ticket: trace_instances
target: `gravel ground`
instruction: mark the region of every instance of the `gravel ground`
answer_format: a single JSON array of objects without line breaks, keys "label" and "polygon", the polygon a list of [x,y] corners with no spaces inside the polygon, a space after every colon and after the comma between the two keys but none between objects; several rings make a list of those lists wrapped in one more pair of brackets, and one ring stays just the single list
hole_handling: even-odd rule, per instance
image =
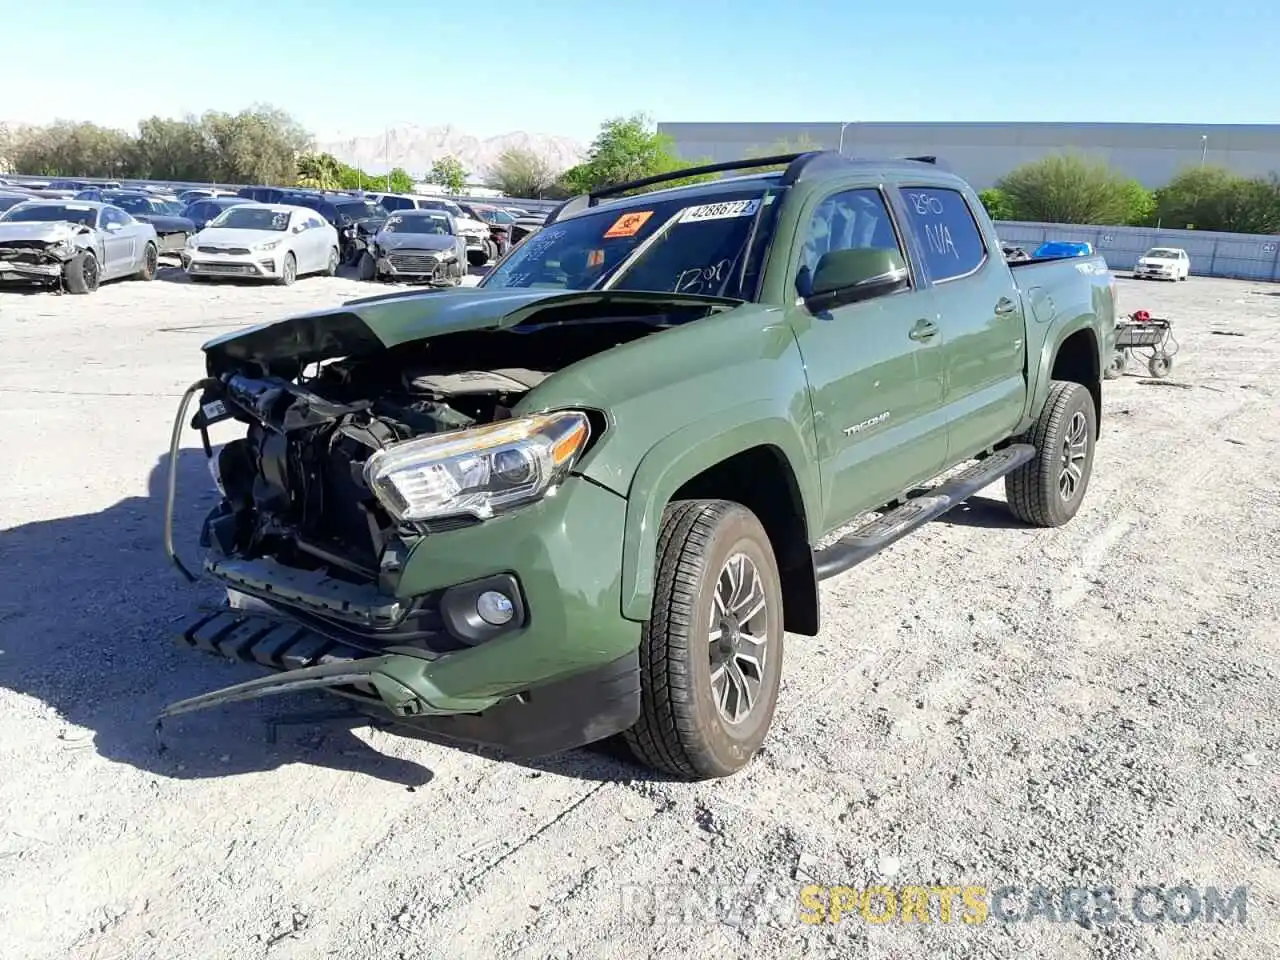
[{"label": "gravel ground", "polygon": [[[624,953],[688,957],[1266,957],[1280,940],[1278,573],[1280,556],[1279,288],[1203,278],[1173,286],[1120,281],[1122,306],[1174,317],[1183,347],[1171,378],[1156,384],[1137,371],[1105,386],[1104,432],[1086,505],[1072,524],[1054,532],[1017,527],[1000,508],[1001,485],[823,589],[823,635],[788,639],[786,674],[773,735],[756,763],[731,780],[690,786],[661,781],[597,748],[534,764],[505,764],[379,731],[315,722],[271,728],[283,708],[322,709],[323,696],[253,703],[177,718],[157,734],[152,718],[164,703],[256,675],[174,647],[171,630],[202,595],[167,567],[160,548],[162,458],[178,394],[201,373],[199,344],[224,330],[378,290],[349,279],[305,278],[292,288],[198,287],[167,271],[157,283],[112,283],[92,297],[0,294],[0,649],[0,910],[2,958],[362,958],[616,957]],[[1139,884],[1247,887],[1247,922],[1088,922],[872,923],[855,911],[839,923],[800,923],[797,891],[805,884],[1116,886],[1122,899]],[[212,488],[196,449],[184,453],[179,535],[187,549]],[[669,908],[688,899],[696,909],[684,919]]]}]

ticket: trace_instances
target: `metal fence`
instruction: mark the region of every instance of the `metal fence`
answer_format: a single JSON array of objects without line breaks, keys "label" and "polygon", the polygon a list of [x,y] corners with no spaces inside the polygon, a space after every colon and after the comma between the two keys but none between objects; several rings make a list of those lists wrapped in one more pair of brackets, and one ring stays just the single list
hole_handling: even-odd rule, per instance
[{"label": "metal fence", "polygon": [[995,225],[1002,242],[1023,246],[1029,252],[1046,240],[1089,242],[1113,270],[1131,270],[1138,259],[1149,249],[1160,246],[1177,247],[1186,250],[1190,258],[1192,275],[1280,282],[1280,235],[1257,235],[1191,230],[1174,230],[1153,228],[998,221]]}]

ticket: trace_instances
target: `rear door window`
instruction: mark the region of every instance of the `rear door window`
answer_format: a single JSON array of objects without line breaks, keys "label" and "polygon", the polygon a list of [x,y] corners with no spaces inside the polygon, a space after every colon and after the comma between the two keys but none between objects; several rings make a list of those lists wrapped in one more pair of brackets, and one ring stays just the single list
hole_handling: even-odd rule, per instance
[{"label": "rear door window", "polygon": [[978,270],[987,259],[987,249],[980,228],[963,194],[955,190],[935,187],[902,187],[901,192],[910,229],[918,239],[923,254],[925,270],[932,282],[939,283],[967,276]]}]

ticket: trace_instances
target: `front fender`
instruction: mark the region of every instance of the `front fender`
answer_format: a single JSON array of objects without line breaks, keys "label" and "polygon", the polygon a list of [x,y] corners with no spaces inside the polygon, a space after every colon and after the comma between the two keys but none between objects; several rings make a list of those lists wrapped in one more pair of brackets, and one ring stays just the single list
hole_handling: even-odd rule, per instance
[{"label": "front fender", "polygon": [[653,599],[658,531],[666,505],[681,486],[700,473],[734,455],[756,447],[771,446],[777,449],[793,472],[804,505],[807,536],[820,527],[820,484],[815,460],[808,453],[797,425],[775,401],[763,399],[715,412],[712,416],[688,424],[659,441],[641,459],[630,487],[624,524],[621,597],[623,617],[641,622],[650,618]]}]

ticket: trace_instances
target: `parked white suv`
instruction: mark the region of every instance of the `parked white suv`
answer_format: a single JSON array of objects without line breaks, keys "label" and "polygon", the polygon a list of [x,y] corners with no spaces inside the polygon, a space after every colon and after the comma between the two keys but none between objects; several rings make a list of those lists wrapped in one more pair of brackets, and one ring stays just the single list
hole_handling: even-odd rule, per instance
[{"label": "parked white suv", "polygon": [[1190,271],[1189,256],[1183,248],[1156,247],[1147,251],[1137,262],[1133,270],[1133,279],[1164,279],[1176,281],[1188,279]]}]

